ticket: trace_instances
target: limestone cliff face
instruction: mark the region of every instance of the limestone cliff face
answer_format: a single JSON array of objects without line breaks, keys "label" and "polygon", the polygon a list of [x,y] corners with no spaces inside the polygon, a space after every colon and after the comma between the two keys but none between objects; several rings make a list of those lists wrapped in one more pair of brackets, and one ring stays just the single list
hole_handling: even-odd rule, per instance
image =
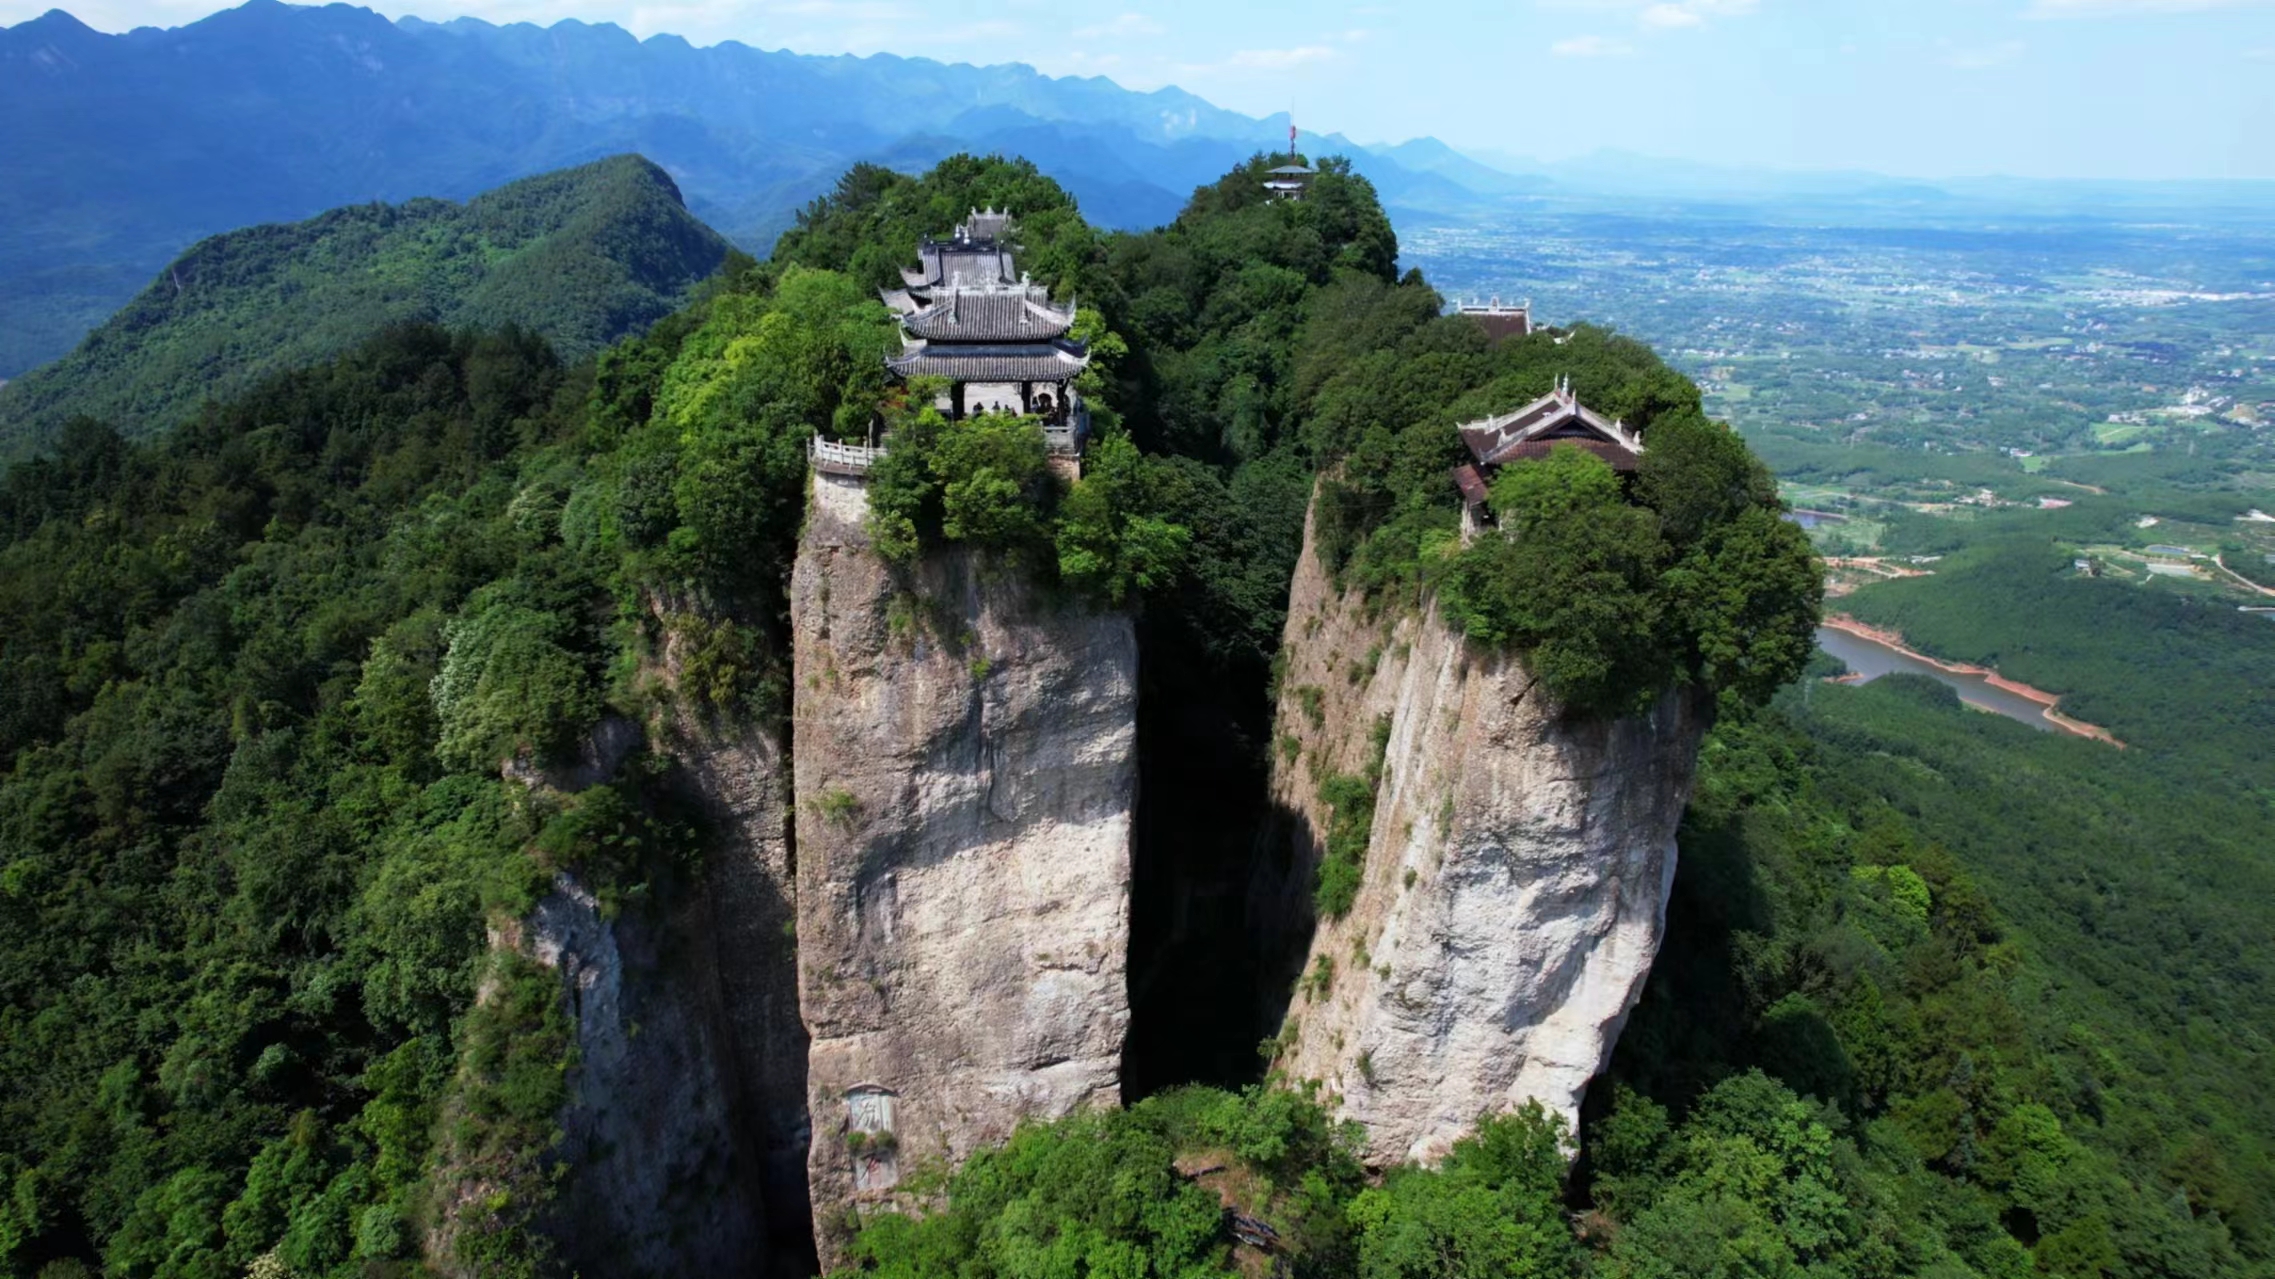
[{"label": "limestone cliff face", "polygon": [[1341,1114],[1367,1124],[1370,1163],[1439,1158],[1482,1117],[1537,1099],[1572,1119],[1587,1081],[1604,1065],[1659,946],[1675,862],[1675,829],[1688,797],[1705,722],[1689,698],[1669,693],[1647,714],[1604,723],[1565,719],[1517,658],[1477,650],[1445,624],[1435,609],[1373,617],[1362,597],[1335,592],[1308,542],[1292,588],[1279,707],[1275,797],[1297,814],[1295,837],[1311,851],[1324,845],[1331,815],[1318,797],[1323,777],[1366,774],[1379,748],[1379,783],[1361,889],[1343,920],[1321,920],[1282,1038],[1281,1068],[1294,1078],[1322,1080]]},{"label": "limestone cliff face", "polygon": [[[756,1163],[755,1194],[768,1224],[769,1254],[732,1273],[811,1274],[813,1263],[804,1228],[810,1214],[804,1165],[811,1132],[806,1109],[807,1039],[797,1004],[794,849],[789,809],[789,759],[777,733],[759,724],[705,724],[683,711],[658,727],[659,748],[675,762],[674,778],[701,804],[710,837],[686,935],[698,953],[686,976],[709,991],[716,1010],[719,1041],[727,1063],[721,1083],[728,1098],[734,1138]],[[666,651],[665,670],[676,668],[676,654]]]},{"label": "limestone cliff face", "polygon": [[[732,716],[708,723],[675,694],[681,661],[677,640],[670,639],[644,676],[666,693],[646,728],[610,715],[598,725],[576,760],[548,770],[511,762],[504,771],[536,789],[567,794],[610,780],[643,744],[669,765],[671,781],[704,812],[707,842],[698,879],[658,885],[660,908],[609,915],[575,878],[563,875],[531,914],[495,939],[556,970],[578,1034],[579,1062],[562,1116],[564,1189],[545,1226],[574,1267],[587,1274],[759,1276],[813,1274],[807,1190],[806,1036],[798,1013],[788,767],[778,728]],[[655,612],[669,618],[672,602],[657,600]]]},{"label": "limestone cliff face", "polygon": [[[510,760],[503,773],[558,801],[613,778],[644,745],[670,764],[673,781],[705,809],[710,840],[698,880],[661,880],[649,905],[612,914],[571,874],[562,873],[529,915],[497,929],[491,945],[513,949],[559,973],[565,1007],[577,1029],[578,1061],[562,1115],[561,1190],[542,1227],[575,1270],[623,1276],[806,1274],[813,1268],[806,1242],[804,1036],[796,1010],[786,773],[777,737],[760,724],[706,725],[676,697],[667,695],[646,727],[610,714],[595,727],[576,758],[548,769]],[[645,676],[667,693],[678,683],[679,655],[669,641]]]},{"label": "limestone cliff face", "polygon": [[684,951],[703,936],[688,919],[648,921],[626,914],[605,918],[594,895],[564,873],[511,939],[532,958],[558,971],[577,1030],[579,1057],[562,1123],[561,1163],[570,1170],[546,1227],[570,1262],[584,1273],[641,1276],[760,1274],[766,1234],[730,1109],[730,1061],[718,1032],[714,994]]},{"label": "limestone cliff face", "polygon": [[825,1267],[840,1256],[852,1208],[891,1200],[902,1176],[922,1163],[952,1163],[1009,1136],[1021,1117],[1058,1117],[1082,1106],[1117,1104],[1127,1004],[1128,895],[1135,788],[1136,639],[1129,619],[1041,597],[1017,571],[964,552],[936,553],[898,578],[867,545],[859,487],[818,474],[793,579],[798,939],[801,1004],[810,1038],[808,1093],[813,1132],[808,1168],[817,1240]]}]

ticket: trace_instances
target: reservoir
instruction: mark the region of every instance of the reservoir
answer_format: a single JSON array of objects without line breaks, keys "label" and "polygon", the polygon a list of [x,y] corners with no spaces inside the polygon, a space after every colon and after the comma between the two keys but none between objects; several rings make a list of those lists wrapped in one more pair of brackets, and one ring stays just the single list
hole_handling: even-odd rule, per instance
[{"label": "reservoir", "polygon": [[1953,688],[1964,703],[1988,710],[2045,731],[2054,731],[2057,725],[2047,717],[2048,706],[1990,684],[1986,675],[1951,672],[1875,640],[1830,627],[1819,627],[1816,638],[1819,646],[1846,664],[1864,683],[1892,673],[1923,675]]}]

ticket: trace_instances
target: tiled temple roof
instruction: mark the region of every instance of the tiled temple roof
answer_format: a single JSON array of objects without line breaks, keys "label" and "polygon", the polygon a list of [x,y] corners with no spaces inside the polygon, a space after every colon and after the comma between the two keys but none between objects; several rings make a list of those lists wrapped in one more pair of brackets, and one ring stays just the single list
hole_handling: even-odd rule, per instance
[{"label": "tiled temple roof", "polygon": [[943,376],[959,382],[1068,382],[1088,366],[1088,354],[1077,345],[1061,341],[1018,344],[956,345],[917,342],[899,356],[886,359],[889,367],[900,376]]},{"label": "tiled temple roof", "polygon": [[979,342],[1017,342],[1046,341],[1064,336],[1074,321],[1074,307],[1058,308],[1035,296],[1041,290],[993,291],[949,290],[937,295],[931,305],[908,315],[903,323],[907,331],[915,336],[936,341]]},{"label": "tiled temple roof", "polygon": [[1512,412],[1460,426],[1459,434],[1480,467],[1492,467],[1523,458],[1544,456],[1555,443],[1572,442],[1608,461],[1618,470],[1633,471],[1643,446],[1639,435],[1620,422],[1606,419],[1580,403],[1565,382],[1547,395]]}]

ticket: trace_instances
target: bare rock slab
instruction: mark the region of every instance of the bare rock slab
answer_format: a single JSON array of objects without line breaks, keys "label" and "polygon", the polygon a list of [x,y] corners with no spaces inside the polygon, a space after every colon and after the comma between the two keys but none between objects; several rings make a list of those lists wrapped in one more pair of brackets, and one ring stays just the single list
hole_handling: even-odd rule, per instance
[{"label": "bare rock slab", "polygon": [[1676,861],[1675,832],[1689,795],[1706,720],[1688,696],[1668,692],[1646,713],[1605,722],[1571,718],[1537,686],[1519,657],[1479,650],[1430,609],[1378,613],[1361,594],[1337,592],[1307,542],[1290,598],[1275,766],[1275,798],[1299,815],[1295,835],[1307,857],[1324,847],[1332,815],[1318,795],[1323,778],[1380,772],[1361,888],[1343,919],[1321,919],[1283,1032],[1279,1067],[1294,1079],[1319,1080],[1338,1115],[1367,1125],[1368,1162],[1434,1161],[1485,1117],[1537,1101],[1574,1121],[1585,1086],[1606,1063],[1658,951]]},{"label": "bare rock slab", "polygon": [[1136,795],[1137,644],[1130,618],[1043,596],[1020,568],[974,552],[939,552],[897,571],[869,549],[854,482],[819,476],[793,579],[795,817],[800,1004],[811,1041],[807,1085],[813,1133],[808,1168],[818,1245],[825,1268],[840,1260],[854,1209],[903,1203],[901,1182],[921,1165],[949,1166],[1010,1135],[1022,1118],[1056,1118],[1084,1106],[1117,1104],[1128,1007],[1126,986],[1132,822]]}]

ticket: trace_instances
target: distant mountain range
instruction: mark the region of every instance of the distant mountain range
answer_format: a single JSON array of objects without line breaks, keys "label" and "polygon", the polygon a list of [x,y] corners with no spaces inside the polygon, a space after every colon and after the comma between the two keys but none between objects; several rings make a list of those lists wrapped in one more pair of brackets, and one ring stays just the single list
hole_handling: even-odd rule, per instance
[{"label": "distant mountain range", "polygon": [[[60,10],[0,32],[0,276],[0,378],[60,355],[196,239],[252,224],[299,219],[345,203],[430,196],[457,200],[521,177],[633,151],[651,158],[673,176],[696,215],[755,254],[856,159],[915,169],[959,150],[1026,155],[1063,183],[1095,222],[1131,228],[1172,218],[1194,187],[1286,137],[1286,116],[1261,120],[1222,110],[1180,89],[1135,93],[1101,78],[1050,78],[1022,65],[976,67],[900,57],[810,57],[728,43],[700,49],[672,35],[639,40],[613,25],[395,21],[355,6],[298,7],[253,0],[181,28],[100,34]],[[1392,207],[1450,212],[1515,182],[1429,142],[1375,155],[1333,135],[1307,145],[1356,155]]]},{"label": "distant mountain range", "polygon": [[694,286],[713,274],[729,251],[728,242],[689,213],[670,177],[644,158],[625,156],[519,181],[461,204],[431,199],[350,205],[301,223],[259,225],[206,238],[159,272],[158,279],[65,355],[0,389],[0,460],[36,447],[73,415],[93,416],[135,436],[170,427],[210,399],[229,400],[265,374],[313,364],[353,347],[390,322],[418,319],[489,328],[512,324],[537,331],[570,357],[588,353],[683,306]]},{"label": "distant mountain range", "polygon": [[[256,0],[182,27],[102,35],[59,10],[0,32],[0,379],[56,358],[145,287],[165,263],[205,236],[360,202],[465,198],[519,178],[631,152],[649,157],[671,175],[695,215],[755,255],[857,159],[915,171],[959,150],[1025,155],[1073,193],[1092,222],[1125,229],[1155,225],[1175,215],[1193,188],[1287,137],[1287,116],[1245,117],[1175,88],[1135,93],[1102,78],[1051,78],[1021,64],[979,67],[892,56],[807,56],[725,43],[701,49],[668,34],[640,40],[611,25],[396,21],[344,3],[310,8]],[[1814,221],[1854,217],[1956,221],[1995,208],[2058,219],[2096,210],[2142,218],[2153,208],[2219,206],[2262,221],[2275,211],[2275,184],[1927,183],[1860,173],[1768,174],[1608,152],[1552,165],[1498,152],[1462,153],[1432,138],[1367,148],[1330,133],[1302,138],[1307,153],[1351,155],[1400,225],[1484,216],[1511,202],[1568,202],[1623,214],[1692,213],[1700,203],[1748,206],[1745,214]]]}]

